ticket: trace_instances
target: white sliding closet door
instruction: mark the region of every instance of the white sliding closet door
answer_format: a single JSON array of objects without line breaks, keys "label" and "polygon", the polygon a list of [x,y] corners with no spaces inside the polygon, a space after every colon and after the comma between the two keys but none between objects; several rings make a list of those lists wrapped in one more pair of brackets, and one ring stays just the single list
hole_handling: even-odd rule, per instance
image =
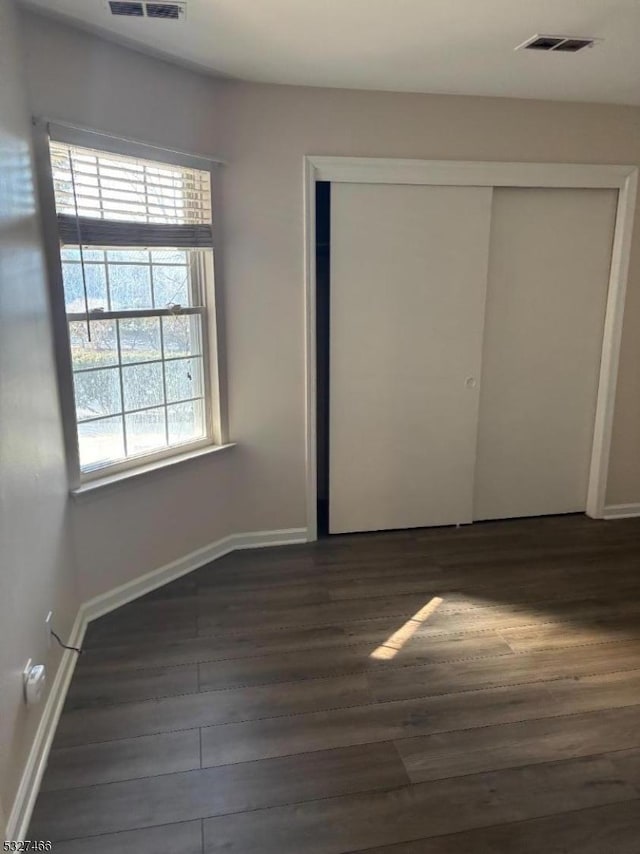
[{"label": "white sliding closet door", "polygon": [[349,184],[331,185],[331,237],[329,530],[334,533],[471,522],[477,431],[479,386],[492,193],[491,188]]},{"label": "white sliding closet door", "polygon": [[585,510],[617,196],[613,190],[495,188],[494,192],[482,375],[474,508],[474,520],[581,511]]}]

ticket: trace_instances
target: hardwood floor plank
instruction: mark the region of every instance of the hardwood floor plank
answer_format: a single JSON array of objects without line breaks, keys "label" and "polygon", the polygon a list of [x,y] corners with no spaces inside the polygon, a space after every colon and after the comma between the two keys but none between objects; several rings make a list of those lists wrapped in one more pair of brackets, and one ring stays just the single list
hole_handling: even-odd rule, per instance
[{"label": "hardwood floor plank", "polygon": [[157,638],[179,640],[198,637],[197,616],[171,623],[162,620],[152,621],[146,624],[132,620],[117,627],[101,629],[93,632],[91,625],[83,641],[83,649],[87,650],[120,644],[153,643]]},{"label": "hardwood floor plank", "polygon": [[630,751],[619,752],[611,757],[615,766],[625,779],[630,780],[640,792],[640,749],[628,750]]},{"label": "hardwood floor plank", "polygon": [[[202,748],[203,766],[251,760],[393,739],[409,739],[406,751],[410,751],[415,736],[488,727],[519,721],[529,721],[604,709],[614,710],[640,702],[640,670],[584,680],[568,680],[556,683],[531,683],[358,707],[211,727],[202,730]],[[611,712],[611,719],[626,720],[633,714],[638,715],[640,707],[634,706],[634,712]],[[618,746],[603,746],[600,752],[635,747],[635,742]],[[572,732],[566,731],[568,756],[573,748]],[[549,721],[540,723],[540,728],[557,729],[557,725]],[[401,741],[395,741],[404,761],[405,753]],[[629,740],[629,734],[621,731],[619,737]],[[570,719],[563,718],[564,726],[570,726]],[[609,732],[602,723],[603,732]]]},{"label": "hardwood floor plank", "polygon": [[198,600],[195,596],[150,600],[140,599],[126,605],[90,623],[83,643],[87,648],[95,646],[107,645],[125,637],[142,638],[170,632],[172,637],[192,637],[196,635]]},{"label": "hardwood floor plank", "polygon": [[395,741],[396,745],[412,783],[454,776],[566,759],[640,747],[640,705],[615,709],[557,717],[548,717],[520,722],[489,726],[474,724],[475,728]]},{"label": "hardwood floor plank", "polygon": [[[491,574],[463,565],[450,566],[435,578],[417,567],[409,571],[405,567],[389,569],[386,575],[364,576],[352,579],[332,578],[329,584],[329,595],[335,600],[419,593],[472,595],[506,603],[534,601],[552,603],[561,600],[580,599],[592,594],[611,595],[612,590],[629,589],[637,593],[640,586],[633,566],[625,556],[624,566],[620,566],[620,559],[612,559],[603,567],[603,560],[565,559],[550,567],[547,559],[525,560],[516,567],[509,561],[502,571],[492,569]],[[617,574],[614,583],[603,584],[604,568],[616,570]]]},{"label": "hardwood floor plank", "polygon": [[471,854],[637,854],[640,835],[640,801],[629,801],[541,818],[428,839],[388,846],[367,849],[360,854],[462,854],[467,851]]},{"label": "hardwood floor plank", "polygon": [[357,621],[384,616],[398,616],[400,624],[411,617],[425,605],[425,594],[418,593],[389,597],[376,597],[369,599],[348,600],[290,608],[255,609],[240,600],[234,605],[223,606],[219,609],[212,609],[198,618],[199,634],[207,634],[226,629],[238,629],[248,625],[256,627],[316,626],[331,625],[337,622]]},{"label": "hardwood floor plank", "polygon": [[565,529],[564,537],[561,533],[555,541],[547,535],[545,539],[530,532],[527,537],[514,535],[511,541],[506,540],[502,542],[486,535],[483,542],[471,540],[447,543],[444,538],[430,545],[428,552],[430,558],[445,570],[449,567],[458,567],[464,566],[468,569],[490,566],[492,573],[508,564],[517,565],[521,563],[530,564],[538,559],[543,560],[552,568],[566,560],[571,564],[583,558],[588,562],[626,559],[629,549],[638,546],[637,534],[627,541],[621,538],[608,542],[600,542],[592,538],[584,538],[580,541],[571,538]]},{"label": "hardwood floor plank", "polygon": [[388,563],[389,555],[406,559],[413,555],[424,558],[425,551],[413,532],[401,531],[371,533],[365,537],[354,535],[345,535],[323,538],[312,543],[281,546],[260,550],[256,549],[237,551],[197,571],[197,577],[200,582],[214,573],[217,578],[234,582],[240,577],[249,580],[259,580],[284,579],[288,582],[295,582],[303,571],[310,577],[317,578],[318,570],[329,571],[335,568],[348,570],[353,565],[368,560]]},{"label": "hardwood floor plank", "polygon": [[164,590],[164,596],[159,597],[157,591],[135,599],[123,605],[91,623],[91,628],[97,631],[101,629],[109,632],[116,631],[119,627],[135,621],[144,624],[154,625],[159,622],[170,623],[177,622],[184,618],[191,618],[197,613],[199,598],[197,588],[185,593],[184,586],[186,579],[178,579],[176,586],[169,585],[174,594],[170,596],[166,586]]},{"label": "hardwood floor plank", "polygon": [[189,822],[95,836],[56,843],[54,848],[55,854],[202,854],[203,847],[201,820]]},{"label": "hardwood floor plank", "polygon": [[626,854],[638,854],[636,817],[640,806],[640,519],[606,522],[575,515],[448,528],[336,536],[308,544],[235,552],[91,623],[60,723],[28,836],[59,839],[56,852],[202,852],[205,833],[207,854],[343,854],[377,848],[378,854]]},{"label": "hardwood floor plank", "polygon": [[640,668],[640,639],[537,652],[450,662],[446,664],[423,665],[407,668],[382,668],[368,673],[367,677],[373,696],[382,701],[480,689],[485,687],[532,682],[547,682],[557,679],[628,670]]},{"label": "hardwood floor plank", "polygon": [[565,704],[570,704],[573,710],[577,712],[583,710],[601,708],[605,709],[632,704],[640,699],[640,669],[626,671],[617,671],[609,673],[579,676],[569,680],[559,680],[549,684],[548,689],[551,695]]},{"label": "hardwood floor plank", "polygon": [[200,731],[195,729],[113,741],[101,744],[55,749],[51,751],[40,791],[49,791],[72,788],[191,770],[200,768]]},{"label": "hardwood floor plank", "polygon": [[[152,643],[132,643],[86,649],[78,664],[77,671],[82,676],[90,672],[159,667],[254,656],[258,645],[262,654],[289,652],[305,649],[321,649],[356,643],[370,643],[377,647],[398,631],[398,617],[389,616],[361,621],[318,627],[248,629],[211,636],[179,640],[158,638]],[[594,618],[611,617],[619,608],[614,600],[605,597],[556,602],[552,606],[542,603],[497,605],[455,594],[444,599],[435,612],[422,622],[413,621],[409,624],[413,633],[406,641],[407,648],[415,648],[426,638],[476,634],[484,632],[502,632],[506,629],[526,628],[532,632],[546,623],[557,627],[560,622],[567,631],[583,630],[583,624]],[[640,605],[635,610],[640,617]]]},{"label": "hardwood floor plank", "polygon": [[85,674],[79,679],[72,681],[65,705],[65,711],[87,708],[93,706],[183,694],[198,691],[198,676],[197,665],[187,665],[178,667],[162,667],[143,670],[117,671],[94,674]]},{"label": "hardwood floor plank", "polygon": [[602,756],[473,775],[413,785],[390,791],[365,793],[206,819],[204,825],[206,854],[336,854],[477,828],[636,799],[638,789],[621,776],[609,757]]},{"label": "hardwood floor plank", "polygon": [[398,649],[392,660],[388,660],[388,649],[368,643],[339,647],[329,650],[319,649],[303,650],[299,652],[203,663],[199,665],[201,690],[208,690],[262,684],[368,671],[389,666],[399,667],[441,661],[451,661],[470,657],[513,654],[508,645],[494,634],[487,633],[476,636],[448,636],[444,638],[432,638],[422,645]]},{"label": "hardwood floor plank", "polygon": [[[444,595],[431,601],[441,603],[424,619],[420,616],[411,620],[413,633],[410,642],[415,642],[423,638],[494,631],[506,640],[515,651],[528,651],[517,649],[509,641],[507,633],[536,633],[538,629],[546,631],[553,629],[560,633],[580,634],[592,627],[594,635],[598,635],[601,625],[609,626],[613,622],[624,632],[631,628],[631,637],[635,637],[640,625],[640,601],[621,603],[614,598],[607,597],[562,601],[557,601],[552,604],[543,602],[497,604],[457,594]],[[353,634],[366,630],[366,625],[353,623],[349,626]],[[572,639],[566,646],[576,644]],[[382,621],[369,620],[368,624]],[[431,604],[427,601],[427,610]]]},{"label": "hardwood floor plank", "polygon": [[399,550],[397,546],[382,547],[382,539],[375,548],[369,536],[350,548],[337,551],[328,560],[322,541],[305,546],[305,552],[297,551],[295,556],[284,556],[268,563],[265,555],[253,556],[253,570],[245,565],[222,566],[223,560],[193,573],[191,577],[201,594],[212,588],[223,596],[273,594],[275,598],[291,589],[293,598],[308,585],[326,584],[337,598],[354,595],[358,598],[369,595],[367,590],[399,584],[425,581],[429,584],[438,580],[445,589],[455,589],[458,584],[491,591],[498,596],[503,584],[513,592],[522,587],[539,589],[544,585],[557,585],[569,591],[569,579],[577,589],[602,581],[604,570],[616,570],[616,576],[610,576],[610,584],[634,578],[634,562],[629,553],[629,546],[619,540],[610,548],[588,545],[577,550],[566,547],[567,533],[565,529],[561,552],[545,549],[539,533],[527,538],[515,535],[512,539],[518,548],[506,552],[496,547],[496,537],[487,537],[480,552],[491,556],[490,575],[486,571],[484,555],[479,565],[475,560],[479,549],[478,543],[470,543],[462,550],[456,550],[455,542],[460,543],[459,535],[445,543],[446,533],[442,528],[437,534],[441,541],[436,546],[447,563],[446,568],[434,562],[434,544],[417,545]]},{"label": "hardwood floor plank", "polygon": [[[79,661],[77,671],[86,674],[91,668],[104,670],[145,668],[245,657],[255,654],[257,643],[263,653],[330,647],[357,642],[380,644],[397,631],[399,622],[395,615],[361,621],[317,627],[274,628],[236,630],[219,635],[178,640],[161,636],[145,643],[138,640],[124,644],[89,647]],[[426,620],[411,626],[416,630],[409,644],[415,646],[422,638],[493,631],[502,633],[507,630],[524,628],[527,637],[532,634],[537,637],[539,627],[547,625],[562,633],[566,631],[582,635],[585,623],[603,618],[612,619],[614,615],[618,626],[626,618],[635,622],[640,615],[640,603],[626,603],[623,608],[610,596],[555,602],[552,607],[547,603],[516,604],[512,603],[496,604],[458,594],[452,594],[442,600],[435,611]]]},{"label": "hardwood floor plank", "polygon": [[396,617],[386,617],[357,623],[320,627],[298,627],[291,629],[266,629],[260,632],[253,629],[242,632],[226,633],[221,636],[202,637],[180,641],[159,641],[152,644],[118,646],[87,650],[78,666],[78,672],[82,674],[110,669],[123,669],[255,657],[257,649],[262,654],[284,653],[307,649],[325,649],[357,643],[369,643],[374,647],[380,646],[397,628],[398,622]]},{"label": "hardwood floor plank", "polygon": [[[104,668],[104,663],[113,666],[117,662],[117,668],[126,660],[134,666],[163,660],[173,663],[185,663],[186,659],[198,662],[222,661],[235,659],[255,657],[258,650],[261,655],[298,652],[305,650],[327,650],[327,655],[332,656],[332,648],[366,643],[375,648],[384,642],[398,628],[398,620],[394,616],[346,625],[332,625],[321,627],[282,629],[267,629],[261,632],[252,630],[246,634],[228,634],[224,636],[204,637],[177,642],[170,641],[166,645],[158,644],[134,648],[130,646],[88,651],[82,669],[91,668],[95,671]],[[92,657],[93,652],[100,653]],[[508,646],[502,645],[503,651]]]},{"label": "hardwood floor plank", "polygon": [[253,763],[245,763],[78,789],[44,792],[38,799],[30,830],[33,838],[59,840],[183,821],[223,814],[257,810],[269,806],[330,797],[351,792],[394,789],[409,782],[402,763],[392,744],[358,747]]},{"label": "hardwood floor plank", "polygon": [[576,623],[572,624],[546,625],[524,628],[502,629],[500,634],[514,652],[522,652],[563,648],[571,646],[584,646],[611,641],[640,638],[640,619],[625,620],[625,612],[623,608],[620,618],[614,617],[588,620],[586,624]]},{"label": "hardwood floor plank", "polygon": [[76,711],[65,711],[61,717],[54,743],[55,747],[65,747],[176,730],[312,711],[365,704],[372,700],[365,675],[348,675],[323,679],[192,694],[133,703],[105,708],[93,708]]},{"label": "hardwood floor plank", "polygon": [[[489,581],[486,575],[478,585],[452,577],[425,582],[415,581],[413,585],[419,589],[414,592],[396,593],[384,589],[393,585],[388,582],[369,585],[366,580],[360,581],[356,589],[350,587],[350,595],[338,599],[339,586],[330,588],[333,602],[312,605],[283,607],[257,607],[252,603],[247,607],[248,593],[241,593],[218,604],[211,601],[198,618],[199,635],[210,635],[226,631],[246,631],[247,626],[258,629],[294,626],[319,626],[392,616],[408,619],[421,609],[435,596],[445,599],[445,605],[434,614],[438,620],[443,613],[465,610],[464,600],[475,600],[474,606],[491,606],[513,610],[519,603],[523,611],[538,602],[537,615],[580,620],[579,608],[572,616],[570,605],[561,605],[562,600],[593,600],[585,603],[585,617],[604,613],[620,604],[620,593],[615,593],[615,583],[603,587],[602,566],[594,565],[594,577],[589,579],[582,564],[577,566],[577,578],[569,580],[565,574],[564,590],[556,581],[554,592],[541,578],[537,570],[531,583],[532,567],[525,568],[529,582],[517,581],[511,572],[502,584],[493,569]],[[634,565],[630,575],[621,575],[620,588],[635,599],[635,605],[629,602],[624,609],[632,619],[640,614],[640,582]],[[457,598],[464,601],[457,610],[448,606]],[[601,599],[600,605],[593,601],[599,595]]]},{"label": "hardwood floor plank", "polygon": [[[640,667],[640,643],[624,643],[589,648],[587,656],[582,649],[453,662],[442,665],[393,669],[383,668],[366,674],[341,676],[290,683],[232,689],[117,705],[106,708],[66,709],[61,718],[55,741],[57,747],[104,741],[179,729],[183,729],[367,704],[374,697],[381,701],[410,699],[422,696],[435,696],[503,685],[548,681],[579,676],[605,674],[616,668]],[[604,682],[582,678],[573,687],[602,696]],[[613,691],[618,680],[637,677],[639,671],[623,671],[612,679]],[[555,690],[564,690],[564,686],[556,686]]]},{"label": "hardwood floor plank", "polygon": [[472,726],[480,726],[560,713],[563,706],[539,685],[535,684],[381,704],[228,725],[202,729],[202,753],[204,765],[222,764],[340,747],[350,744],[365,744]]},{"label": "hardwood floor plank", "polygon": [[225,608],[232,607],[240,600],[250,599],[252,608],[295,608],[303,606],[316,605],[330,602],[328,586],[324,581],[308,581],[304,583],[263,585],[258,588],[244,585],[237,581],[232,585],[206,584],[199,586],[197,594],[199,613],[217,612]]}]

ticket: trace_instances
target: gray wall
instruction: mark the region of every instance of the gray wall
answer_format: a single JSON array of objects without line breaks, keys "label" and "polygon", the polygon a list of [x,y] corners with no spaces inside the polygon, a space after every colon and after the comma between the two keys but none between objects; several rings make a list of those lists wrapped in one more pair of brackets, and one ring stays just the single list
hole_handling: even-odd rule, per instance
[{"label": "gray wall", "polygon": [[[417,95],[239,84],[226,86],[217,106],[226,131],[224,150],[230,154],[225,176],[226,273],[229,284],[230,357],[233,365],[247,365],[257,339],[269,348],[252,377],[252,384],[241,384],[231,375],[229,384],[237,411],[243,419],[255,419],[263,403],[270,403],[265,390],[276,394],[268,431],[254,436],[261,470],[275,485],[286,471],[293,489],[277,505],[290,526],[303,523],[304,460],[301,446],[304,433],[303,366],[303,236],[301,174],[303,154],[315,154],[473,160],[640,164],[640,112],[639,108],[520,100]],[[610,504],[640,502],[640,218],[636,215],[607,500]],[[264,506],[271,488],[266,482],[256,497],[256,513]],[[247,482],[258,486],[247,469]]]},{"label": "gray wall", "polygon": [[[45,285],[33,194],[28,115],[19,56],[13,0],[2,0],[0,7],[0,412],[0,544],[1,574],[0,799],[7,814],[40,712],[23,709],[19,675],[27,657],[44,658],[43,615],[53,606],[61,632],[66,633],[79,603],[233,532],[302,527],[305,523],[303,254],[302,249],[302,156],[308,153],[399,157],[611,163],[640,163],[640,109],[598,105],[331,90],[221,83],[25,12],[27,71],[34,113],[165,146],[227,157],[218,207],[223,216],[230,430],[239,447],[79,501],[67,509],[62,448],[52,359]],[[609,503],[640,502],[640,216],[634,239],[608,496]],[[82,569],[76,590],[67,530],[73,530],[73,550]]]},{"label": "gray wall", "polygon": [[67,533],[66,480],[53,362],[46,286],[35,201],[30,147],[31,131],[19,45],[19,24],[13,0],[1,0],[0,7],[0,627],[0,803],[7,819],[43,706],[27,709],[22,700],[22,671],[29,657],[48,665],[50,683],[60,657],[58,649],[47,650],[44,620],[49,608],[54,610],[57,629],[67,635],[77,611],[74,565]]},{"label": "gray wall", "polygon": [[[434,96],[228,83],[193,73],[31,14],[27,16],[28,69],[35,113],[142,140],[227,157],[218,207],[223,219],[231,435],[240,445],[229,454],[162,477],[170,496],[150,485],[87,502],[78,511],[77,544],[82,566],[96,547],[99,554],[86,584],[96,593],[183,552],[209,543],[228,526],[247,531],[305,526],[302,157],[308,153],[373,156],[595,163],[638,163],[640,159],[640,108],[472,97]],[[608,503],[640,502],[640,216],[635,233],[616,413]],[[120,531],[121,547],[117,556],[109,550],[114,526]],[[237,510],[227,502],[231,493],[241,498]]]},{"label": "gray wall", "polygon": [[[27,58],[34,114],[70,120],[92,128],[108,128],[111,133],[205,154],[221,151],[220,120],[213,103],[215,94],[208,79],[169,65],[57,25],[48,20],[26,14]],[[235,531],[234,505],[238,492],[232,479],[237,465],[237,448],[151,474],[143,478],[71,501],[78,566],[84,568],[78,577],[81,602],[184,556]]]}]

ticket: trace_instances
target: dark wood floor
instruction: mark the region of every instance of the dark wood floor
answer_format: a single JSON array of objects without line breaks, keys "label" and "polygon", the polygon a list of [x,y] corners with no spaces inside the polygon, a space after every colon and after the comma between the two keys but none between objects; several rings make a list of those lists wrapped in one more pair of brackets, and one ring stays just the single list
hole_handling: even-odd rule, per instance
[{"label": "dark wood floor", "polygon": [[56,840],[55,854],[163,854],[336,854],[359,851],[392,854],[635,854],[640,851],[640,520],[597,522],[574,516],[397,533],[336,537],[311,545],[237,552],[93,623],[72,683],[30,829],[31,838]]}]

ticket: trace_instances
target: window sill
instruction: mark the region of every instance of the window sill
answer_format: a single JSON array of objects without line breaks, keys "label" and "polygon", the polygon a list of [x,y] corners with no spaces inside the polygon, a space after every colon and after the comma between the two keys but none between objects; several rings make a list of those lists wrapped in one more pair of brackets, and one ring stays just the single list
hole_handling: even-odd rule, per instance
[{"label": "window sill", "polygon": [[179,464],[209,456],[235,447],[236,443],[228,443],[220,445],[212,445],[183,453],[172,457],[141,465],[134,468],[88,481],[69,491],[73,499],[80,499],[100,493],[109,488],[144,478],[156,472],[163,471]]}]

